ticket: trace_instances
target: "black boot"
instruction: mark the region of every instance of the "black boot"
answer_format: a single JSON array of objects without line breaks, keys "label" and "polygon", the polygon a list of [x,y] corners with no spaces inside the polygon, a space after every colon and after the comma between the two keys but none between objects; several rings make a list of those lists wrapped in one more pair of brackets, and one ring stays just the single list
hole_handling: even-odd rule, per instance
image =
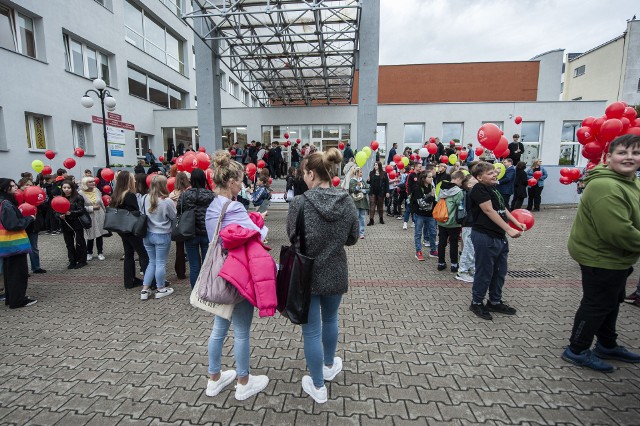
[{"label": "black boot", "polygon": [[369,224],[368,222],[367,226],[371,226],[374,225],[374,220],[372,219],[370,219]]},{"label": "black boot", "polygon": [[379,220],[380,224],[384,224],[384,221],[383,216],[380,216],[380,222]]}]

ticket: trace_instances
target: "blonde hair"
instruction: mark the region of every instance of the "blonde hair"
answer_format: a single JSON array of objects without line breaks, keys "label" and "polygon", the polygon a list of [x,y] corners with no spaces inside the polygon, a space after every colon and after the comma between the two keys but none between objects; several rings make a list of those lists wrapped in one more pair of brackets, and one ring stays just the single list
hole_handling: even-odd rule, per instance
[{"label": "blonde hair", "polygon": [[178,172],[175,177],[175,184],[174,189],[176,192],[180,192],[185,190],[189,188],[190,184],[189,178],[185,172]]},{"label": "blonde hair", "polygon": [[341,164],[343,157],[340,151],[336,148],[331,148],[324,152],[315,152],[307,156],[303,161],[301,165],[301,170],[313,171],[321,181],[326,182],[331,181],[332,175],[330,171],[333,165]]},{"label": "blonde hair", "polygon": [[148,193],[150,202],[149,213],[153,213],[156,211],[159,204],[159,200],[167,198],[169,194],[167,187],[167,178],[161,175],[154,175],[151,181],[150,188]]},{"label": "blonde hair", "polygon": [[92,177],[83,177],[81,181],[80,189],[83,191],[89,191],[89,189],[87,183],[90,181],[94,181],[96,180]]},{"label": "blonde hair", "polygon": [[243,165],[232,159],[230,153],[225,150],[220,150],[215,152],[212,162],[213,168],[213,180],[216,185],[226,189],[229,180],[234,179],[237,181],[241,181],[244,171]]},{"label": "blonde hair", "polygon": [[127,171],[122,171],[117,174],[116,181],[115,189],[114,193],[112,197],[112,206],[117,207],[121,205],[124,201],[125,196],[130,192],[131,193],[136,194],[135,185],[135,179],[133,174]]}]

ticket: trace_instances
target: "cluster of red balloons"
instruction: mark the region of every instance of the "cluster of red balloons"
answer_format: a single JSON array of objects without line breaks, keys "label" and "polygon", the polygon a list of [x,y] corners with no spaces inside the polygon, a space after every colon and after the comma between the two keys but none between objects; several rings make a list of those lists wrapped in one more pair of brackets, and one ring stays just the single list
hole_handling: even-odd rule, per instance
[{"label": "cluster of red balloons", "polygon": [[18,208],[24,216],[31,216],[36,214],[36,207],[42,204],[46,199],[46,192],[41,188],[37,186],[31,186],[22,191],[18,189],[14,195],[18,204]]},{"label": "cluster of red balloons", "polygon": [[580,169],[576,168],[562,168],[560,171],[560,182],[565,185],[568,185],[579,180],[582,176]]},{"label": "cluster of red balloons", "polygon": [[[504,136],[504,132],[496,125],[492,123],[484,123],[477,132],[477,138],[482,147],[491,150],[497,158],[505,158],[509,156],[510,152],[508,148],[509,140]],[[478,150],[476,148],[476,154],[480,155],[482,154],[478,154]]]},{"label": "cluster of red balloons", "polygon": [[183,155],[178,157],[173,160],[176,166],[179,171],[191,173],[194,169],[199,168],[205,170],[210,166],[211,160],[204,147],[199,147],[197,153],[189,152]]},{"label": "cluster of red balloons", "polygon": [[[534,216],[530,211],[523,209],[518,209],[511,211],[511,215],[519,222],[525,225],[528,231],[534,226],[535,222]],[[515,229],[521,230],[516,227],[513,223],[509,222],[509,226]]]}]

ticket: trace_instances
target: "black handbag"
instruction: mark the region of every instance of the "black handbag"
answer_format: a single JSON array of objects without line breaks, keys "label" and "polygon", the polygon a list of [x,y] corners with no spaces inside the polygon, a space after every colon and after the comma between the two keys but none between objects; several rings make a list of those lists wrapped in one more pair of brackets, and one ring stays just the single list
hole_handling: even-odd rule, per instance
[{"label": "black handbag", "polygon": [[147,225],[146,204],[146,200],[147,194],[142,199],[142,204],[143,212],[139,213],[135,224],[132,230],[132,234],[137,237],[144,238],[147,232]]},{"label": "black handbag", "polygon": [[[307,324],[311,294],[311,280],[314,258],[306,256],[305,230],[303,210],[306,197],[303,195],[301,205],[297,215],[295,231],[290,240],[291,246],[282,246],[280,254],[280,265],[277,275],[276,285],[277,301],[277,310],[294,324]],[[296,247],[296,241],[299,241],[299,251]]]},{"label": "black handbag", "polygon": [[85,210],[78,218],[79,221],[84,229],[91,229],[92,225],[92,220],[88,212]]},{"label": "black handbag", "polygon": [[137,211],[107,207],[105,213],[104,230],[125,234],[132,234],[136,236],[145,237],[147,228],[146,223],[147,218],[146,215]]},{"label": "black handbag", "polygon": [[[181,208],[180,215],[176,219],[172,225],[171,238],[174,241],[184,241],[195,237],[196,222],[195,211],[191,210],[183,211],[184,202],[180,203]],[[196,191],[196,200],[198,199],[199,191],[199,187]]]}]

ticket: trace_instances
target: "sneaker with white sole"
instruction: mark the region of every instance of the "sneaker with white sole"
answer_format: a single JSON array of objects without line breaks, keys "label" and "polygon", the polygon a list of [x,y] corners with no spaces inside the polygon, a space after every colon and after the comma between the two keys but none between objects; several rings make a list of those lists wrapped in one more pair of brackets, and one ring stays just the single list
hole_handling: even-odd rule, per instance
[{"label": "sneaker with white sole", "polygon": [[246,385],[236,384],[235,399],[238,400],[245,400],[258,393],[265,389],[270,381],[266,375],[255,376],[249,375],[248,381]]},{"label": "sneaker with white sole", "polygon": [[333,380],[341,371],[342,369],[342,361],[340,357],[334,357],[333,366],[330,368],[326,366],[323,366],[323,374],[324,380],[329,381]]},{"label": "sneaker with white sole", "polygon": [[302,387],[305,392],[317,403],[321,404],[326,403],[328,398],[327,395],[327,389],[324,385],[319,389],[314,386],[313,379],[307,375],[302,378]]},{"label": "sneaker with white sole", "polygon": [[409,229],[408,228],[408,225],[406,221],[405,223],[404,221],[402,229],[405,230]]},{"label": "sneaker with white sole", "polygon": [[164,287],[155,291],[155,298],[157,299],[171,295],[174,291],[174,289],[170,287]]},{"label": "sneaker with white sole", "polygon": [[93,259],[93,255],[91,254],[87,254],[87,258],[86,259],[87,261],[91,261]]},{"label": "sneaker with white sole", "polygon": [[147,290],[143,290],[140,292],[140,296],[141,300],[148,300],[151,293],[151,292]]},{"label": "sneaker with white sole", "polygon": [[458,280],[469,283],[473,283],[474,282],[474,278],[468,273],[462,272],[458,272],[455,278]]},{"label": "sneaker with white sole", "polygon": [[213,397],[217,395],[236,378],[236,372],[233,370],[230,370],[222,372],[220,378],[216,381],[209,379],[205,393],[208,397]]},{"label": "sneaker with white sole", "polygon": [[104,261],[106,259],[104,255],[101,253],[99,253],[98,256],[98,258],[100,261]]}]

